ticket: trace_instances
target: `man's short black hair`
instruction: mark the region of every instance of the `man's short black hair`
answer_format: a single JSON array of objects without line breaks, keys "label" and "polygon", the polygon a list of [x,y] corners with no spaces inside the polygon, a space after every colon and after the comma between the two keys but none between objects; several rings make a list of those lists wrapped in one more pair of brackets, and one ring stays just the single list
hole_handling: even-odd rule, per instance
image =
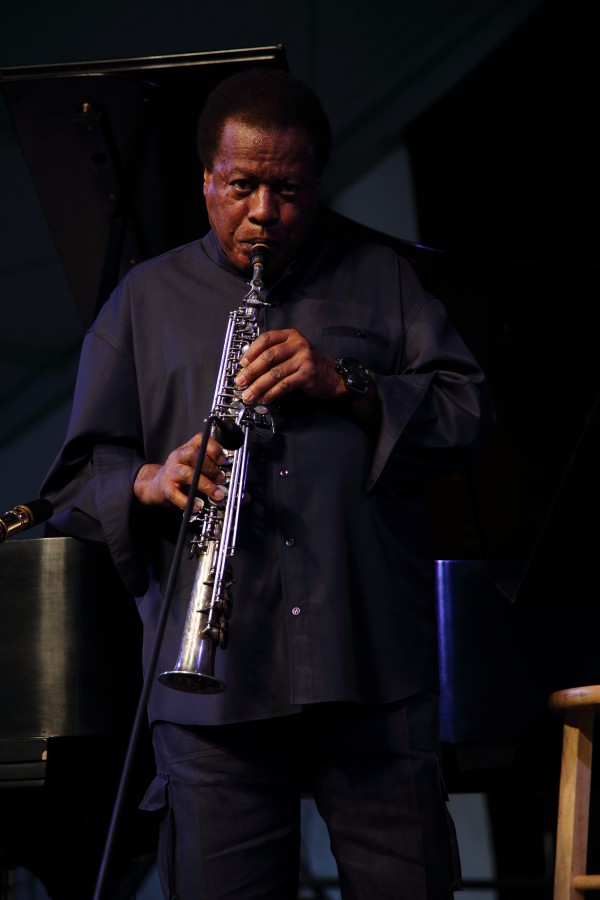
[{"label": "man's short black hair", "polygon": [[249,69],[232,75],[217,85],[209,95],[199,118],[197,132],[197,149],[204,167],[211,171],[218,150],[225,122],[234,119],[248,125],[268,128],[277,127],[302,127],[308,134],[312,142],[317,176],[322,174],[329,157],[331,141],[330,123],[318,97],[307,84],[287,72],[266,68]]}]

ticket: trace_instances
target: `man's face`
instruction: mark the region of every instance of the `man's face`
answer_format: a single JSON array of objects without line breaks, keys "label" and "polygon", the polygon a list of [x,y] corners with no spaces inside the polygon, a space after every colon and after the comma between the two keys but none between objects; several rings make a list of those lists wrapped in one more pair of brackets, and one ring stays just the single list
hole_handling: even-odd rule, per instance
[{"label": "man's face", "polygon": [[282,128],[264,129],[229,120],[225,126],[212,171],[204,170],[204,194],[210,223],[226,256],[239,271],[248,272],[251,246],[258,241],[267,243],[271,249],[265,271],[272,276],[278,274],[296,254],[308,236],[318,210],[320,193],[319,180],[316,175],[309,137],[302,128]]}]

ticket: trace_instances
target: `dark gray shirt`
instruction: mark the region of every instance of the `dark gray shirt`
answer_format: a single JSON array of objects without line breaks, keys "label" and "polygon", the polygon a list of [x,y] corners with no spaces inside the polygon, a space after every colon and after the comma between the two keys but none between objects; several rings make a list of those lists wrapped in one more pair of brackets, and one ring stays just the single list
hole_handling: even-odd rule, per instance
[{"label": "dark gray shirt", "polygon": [[[484,376],[447,317],[442,304],[423,290],[409,264],[387,247],[354,242],[329,234],[317,235],[301,259],[266,293],[270,305],[261,314],[261,330],[296,327],[325,355],[357,357],[374,371],[382,410],[380,434],[372,437],[348,415],[344,402],[320,402],[301,395],[287,397],[275,412],[276,434],[271,440],[252,433],[247,487],[252,501],[242,509],[233,564],[234,582],[229,648],[216,654],[216,673],[228,686],[222,694],[196,696],[161,686],[151,672],[150,718],[187,723],[223,723],[281,715],[323,701],[387,702],[437,687],[437,647],[434,572],[427,520],[419,489],[425,477],[461,466],[487,435],[493,416]],[[137,603],[144,625],[144,656],[147,665],[182,512],[141,507],[133,497],[133,480],[143,462],[163,462],[171,450],[202,429],[211,408],[228,316],[241,303],[249,285],[224,259],[212,233],[135,268],[113,293],[85,338],[68,437],[42,489],[57,510],[53,523],[60,532],[108,543],[118,570]],[[183,553],[157,671],[174,668],[197,562]]]}]

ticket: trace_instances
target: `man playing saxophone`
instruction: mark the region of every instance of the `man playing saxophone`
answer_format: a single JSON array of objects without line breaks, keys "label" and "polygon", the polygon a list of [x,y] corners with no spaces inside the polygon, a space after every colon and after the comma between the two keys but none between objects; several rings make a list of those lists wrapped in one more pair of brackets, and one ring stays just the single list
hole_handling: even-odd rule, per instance
[{"label": "man playing saxophone", "polygon": [[[144,676],[152,681],[148,704],[157,771],[143,804],[161,813],[158,866],[165,897],[171,900],[294,900],[298,891],[301,795],[308,787],[329,830],[343,897],[349,900],[448,900],[461,880],[454,832],[446,806],[438,754],[438,682],[434,563],[422,490],[429,477],[459,468],[481,449],[494,419],[484,375],[437,300],[424,291],[409,264],[388,247],[345,234],[321,205],[320,180],[331,149],[329,122],[313,90],[289,74],[260,68],[227,78],[210,95],[199,118],[198,143],[210,229],[205,237],[134,267],[110,297],[85,338],[69,431],[41,492],[56,508],[53,525],[59,532],[106,542],[144,621]],[[201,446],[202,471],[193,492],[197,509],[226,500],[228,452],[213,432],[202,434],[217,381],[228,317],[241,303],[252,275],[251,251],[257,242],[267,248],[257,336],[240,351],[233,379],[242,405],[266,407],[274,425],[270,436],[248,428],[248,463],[236,534],[228,647],[215,653],[215,675],[225,687],[210,694],[174,689],[158,679],[177,659],[196,568],[195,560],[181,560],[156,671],[148,670],[163,592]]]}]

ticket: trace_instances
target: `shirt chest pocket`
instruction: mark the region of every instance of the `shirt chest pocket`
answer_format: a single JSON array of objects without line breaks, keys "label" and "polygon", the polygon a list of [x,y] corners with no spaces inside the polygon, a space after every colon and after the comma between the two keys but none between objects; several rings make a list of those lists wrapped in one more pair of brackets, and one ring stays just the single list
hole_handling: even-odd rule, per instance
[{"label": "shirt chest pocket", "polygon": [[356,358],[376,371],[386,371],[389,364],[392,351],[391,341],[384,335],[357,325],[355,326],[349,324],[326,326],[322,327],[322,343],[321,350],[332,357],[337,358],[344,356]]}]

